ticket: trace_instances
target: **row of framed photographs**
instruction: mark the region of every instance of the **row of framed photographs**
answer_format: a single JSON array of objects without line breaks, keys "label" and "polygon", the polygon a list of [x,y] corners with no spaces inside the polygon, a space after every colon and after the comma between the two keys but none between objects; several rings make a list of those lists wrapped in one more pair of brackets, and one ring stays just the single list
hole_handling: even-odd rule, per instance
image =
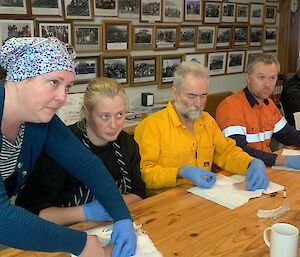
[{"label": "row of framed photographs", "polygon": [[180,23],[184,21],[202,21],[205,23],[234,22],[246,22],[250,21],[250,24],[255,25],[266,23],[275,23],[277,15],[277,6],[259,3],[252,3],[248,4],[228,2],[222,4],[222,1],[186,0],[182,1],[176,0],[62,0],[10,0],[0,1],[0,15],[4,16],[6,15],[43,16],[54,16],[63,17],[67,20],[94,20],[94,16],[104,16],[126,18],[138,18],[142,22],[176,22]]},{"label": "row of framed photographs", "polygon": [[195,61],[207,66],[211,76],[238,73],[244,72],[246,68],[246,63],[251,55],[263,52],[260,48],[255,50],[238,50],[204,53],[193,53],[153,56],[131,56],[127,54],[117,55],[107,55],[84,57],[78,57],[76,60],[76,72],[77,74],[75,84],[86,83],[91,79],[101,76],[113,78],[120,83],[129,86],[157,85],[162,88],[164,87],[168,87],[172,84],[174,77],[174,73],[176,66],[180,64],[183,60],[188,61]]},{"label": "row of framed photographs", "polygon": [[192,47],[198,50],[207,50],[225,48],[248,47],[260,47],[267,44],[276,44],[277,38],[277,27],[273,25],[260,26],[235,24],[234,26],[224,25],[132,25],[130,21],[122,20],[124,21],[103,20],[102,25],[90,24],[73,24],[72,22],[54,21],[37,21],[36,30],[34,34],[34,20],[0,20],[0,46],[8,39],[12,37],[30,37],[36,35],[44,37],[55,36],[64,42],[72,44],[77,52],[127,52],[133,50],[173,50],[179,47],[187,48]]}]

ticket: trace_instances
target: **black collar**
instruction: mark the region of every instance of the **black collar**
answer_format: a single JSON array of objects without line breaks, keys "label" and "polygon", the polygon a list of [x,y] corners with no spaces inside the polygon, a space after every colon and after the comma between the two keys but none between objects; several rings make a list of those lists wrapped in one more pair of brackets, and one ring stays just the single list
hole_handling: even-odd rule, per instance
[{"label": "black collar", "polygon": [[[255,98],[250,92],[248,88],[249,87],[245,87],[243,91],[244,91],[246,97],[251,107],[253,108],[255,104],[259,105],[259,103]],[[269,104],[269,100],[268,99],[264,99],[263,103],[264,102],[267,106]]]}]

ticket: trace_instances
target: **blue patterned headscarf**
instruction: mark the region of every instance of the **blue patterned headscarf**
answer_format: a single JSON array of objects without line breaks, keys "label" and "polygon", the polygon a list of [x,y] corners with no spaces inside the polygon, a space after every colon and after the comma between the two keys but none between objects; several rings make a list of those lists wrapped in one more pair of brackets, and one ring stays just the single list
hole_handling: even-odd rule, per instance
[{"label": "blue patterned headscarf", "polygon": [[25,37],[21,38],[12,38],[7,40],[0,51],[0,66],[4,68],[7,73],[6,80],[15,82],[34,77],[54,71],[70,71],[75,73],[75,67],[74,60],[76,56],[75,52],[72,46],[61,41],[54,37],[47,38],[37,37]]}]

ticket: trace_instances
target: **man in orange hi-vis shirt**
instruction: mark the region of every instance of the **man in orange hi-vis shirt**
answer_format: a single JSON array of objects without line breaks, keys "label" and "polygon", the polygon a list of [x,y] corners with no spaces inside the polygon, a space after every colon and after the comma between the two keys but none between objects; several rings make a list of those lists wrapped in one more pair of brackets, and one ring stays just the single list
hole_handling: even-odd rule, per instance
[{"label": "man in orange hi-vis shirt", "polygon": [[286,156],[272,153],[269,146],[272,136],[281,143],[288,145],[293,145],[300,146],[300,133],[293,127],[289,125],[285,119],[280,113],[273,101],[269,98],[275,87],[278,74],[280,70],[280,63],[271,55],[261,53],[249,58],[248,69],[245,79],[247,83],[246,87],[238,92],[224,99],[219,105],[216,112],[216,120],[224,135],[232,138],[236,140],[238,146],[242,147],[244,151],[248,152],[252,156],[260,159],[264,161],[266,165],[284,165],[296,169],[300,169],[300,156]]}]

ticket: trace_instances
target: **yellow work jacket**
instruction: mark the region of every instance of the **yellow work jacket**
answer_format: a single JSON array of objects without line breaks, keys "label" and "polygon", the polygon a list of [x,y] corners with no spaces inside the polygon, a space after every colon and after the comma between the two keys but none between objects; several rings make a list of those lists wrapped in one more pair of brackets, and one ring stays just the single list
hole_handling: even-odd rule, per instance
[{"label": "yellow work jacket", "polygon": [[171,102],[169,102],[166,108],[155,113],[144,119],[135,129],[135,139],[139,146],[141,157],[141,169],[142,177],[146,184],[147,189],[155,189],[167,187],[174,187],[178,181],[177,176],[177,170],[185,165],[192,166],[197,166],[210,171],[213,163],[223,169],[234,173],[245,174],[248,167],[249,163],[253,158],[236,146],[235,141],[224,136],[213,118],[206,112],[202,112],[201,116],[194,122],[194,134],[191,133],[180,120]]}]

